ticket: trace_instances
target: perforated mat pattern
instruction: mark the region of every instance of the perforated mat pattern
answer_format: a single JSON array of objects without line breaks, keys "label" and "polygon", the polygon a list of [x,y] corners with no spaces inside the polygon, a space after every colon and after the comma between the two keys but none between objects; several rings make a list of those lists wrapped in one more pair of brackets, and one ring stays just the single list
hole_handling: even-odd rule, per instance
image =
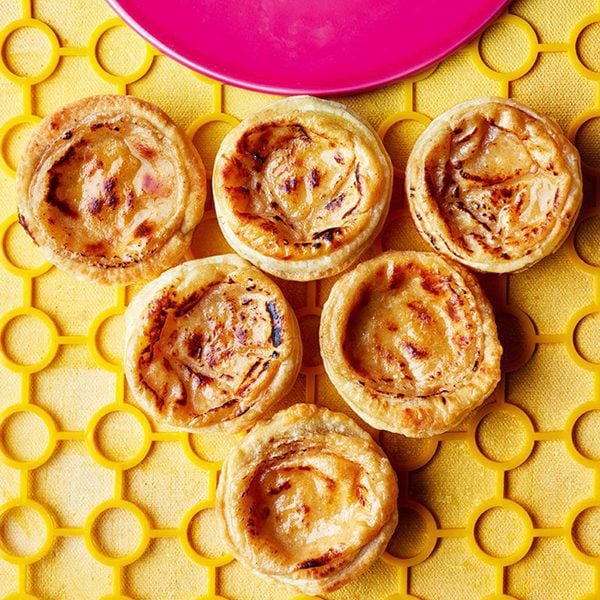
[{"label": "perforated mat pattern", "polygon": [[[67,102],[97,93],[131,93],[163,107],[191,136],[210,170],[221,137],[242,118],[274,98],[212,82],[163,57],[122,24],[101,0],[0,0],[0,597],[15,599],[296,599],[305,598],[259,579],[233,561],[217,537],[213,507],[220,464],[236,436],[192,435],[156,428],[130,401],[121,363],[124,309],[138,288],[111,288],[78,281],[45,263],[16,221],[14,174],[21,151],[39,119]],[[340,98],[376,126],[394,160],[396,179],[392,209],[385,230],[367,256],[389,249],[424,248],[410,221],[402,190],[403,168],[412,144],[431,118],[460,101],[483,95],[514,96],[556,119],[580,149],[585,165],[585,205],[576,228],[560,252],[520,275],[480,278],[494,305],[505,351],[503,380],[492,398],[459,428],[429,440],[416,441],[370,430],[386,451],[399,475],[401,522],[387,552],[368,573],[327,598],[373,600],[504,598],[558,600],[600,598],[600,213],[598,202],[600,163],[600,4],[595,0],[519,0],[474,42],[421,75],[372,92]],[[351,414],[324,374],[317,342],[319,315],[333,281],[280,284],[298,314],[306,350],[299,382],[284,403],[312,401]],[[210,203],[190,252],[196,257],[228,251]]]}]

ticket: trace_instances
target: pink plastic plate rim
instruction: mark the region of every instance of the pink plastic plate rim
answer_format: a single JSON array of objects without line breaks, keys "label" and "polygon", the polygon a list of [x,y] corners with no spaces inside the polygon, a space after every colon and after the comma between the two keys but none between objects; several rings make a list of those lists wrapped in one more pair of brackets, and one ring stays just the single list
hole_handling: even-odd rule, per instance
[{"label": "pink plastic plate rim", "polygon": [[106,0],[119,16],[151,44],[170,57],[211,78],[241,87],[269,93],[288,94],[306,93],[324,95],[350,93],[372,88],[412,75],[436,63],[473,37],[505,8],[507,0],[123,0]]}]

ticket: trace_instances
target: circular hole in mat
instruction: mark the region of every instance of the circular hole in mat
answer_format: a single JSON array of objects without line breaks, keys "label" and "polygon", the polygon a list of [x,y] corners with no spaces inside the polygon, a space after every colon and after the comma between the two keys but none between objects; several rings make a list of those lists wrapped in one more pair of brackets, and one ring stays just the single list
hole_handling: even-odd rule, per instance
[{"label": "circular hole in mat", "polygon": [[404,169],[413,146],[419,136],[425,128],[424,124],[412,119],[403,119],[391,125],[384,135],[383,140],[386,148],[392,160],[393,165],[398,169]]},{"label": "circular hole in mat", "polygon": [[437,448],[437,442],[432,438],[408,438],[399,434],[382,431],[380,436],[379,443],[385,451],[391,463],[396,470],[411,469],[415,469],[424,465],[432,458]]},{"label": "circular hole in mat", "polygon": [[390,554],[397,558],[406,559],[414,557],[425,551],[431,547],[431,540],[436,537],[435,531],[430,530],[427,523],[421,514],[411,507],[400,506],[399,509],[399,520],[398,525],[388,545],[387,550]]},{"label": "circular hole in mat", "polygon": [[497,506],[487,510],[478,518],[475,528],[475,534],[479,548],[490,557],[499,558],[505,558],[518,553],[523,547],[527,538],[527,527],[521,515],[511,508]]},{"label": "circular hole in mat", "polygon": [[143,450],[145,442],[145,434],[144,429],[136,417],[128,412],[115,410],[103,416],[98,423],[95,431],[97,448],[106,459],[115,463],[131,461]]},{"label": "circular hole in mat", "polygon": [[529,38],[522,29],[511,23],[500,20],[488,28],[480,38],[479,51],[482,61],[491,69],[499,73],[507,73],[517,71],[527,62],[531,51]]},{"label": "circular hole in mat", "polygon": [[298,319],[301,335],[303,347],[303,366],[310,367],[318,366],[322,364],[322,360],[319,349],[319,330],[320,318],[315,315],[304,315]]},{"label": "circular hole in mat", "polygon": [[117,26],[109,29],[100,36],[96,49],[97,58],[99,63],[106,72],[117,77],[131,75],[143,66],[146,55],[146,44],[135,32],[128,27],[122,26]]},{"label": "circular hole in mat", "polygon": [[99,552],[105,556],[116,559],[126,557],[134,553],[139,547],[142,542],[142,528],[140,522],[132,512],[120,507],[108,508],[99,514],[92,525],[91,534],[95,546]]},{"label": "circular hole in mat", "polygon": [[214,432],[216,433],[189,434],[189,440],[192,451],[201,459],[210,462],[219,462],[223,461],[232,447],[238,443],[240,439],[239,434],[231,434]]},{"label": "circular hole in mat", "polygon": [[575,248],[577,253],[584,262],[593,266],[600,266],[600,217],[591,217],[581,221],[577,228],[575,238]]},{"label": "circular hole in mat", "polygon": [[47,523],[40,512],[30,506],[24,505],[17,505],[11,507],[0,516],[0,548],[10,556],[17,558],[32,556],[39,552],[47,542],[49,533]]},{"label": "circular hole in mat", "polygon": [[600,557],[600,536],[598,532],[600,532],[600,506],[592,506],[582,511],[576,518],[572,527],[572,537],[578,549],[584,554],[591,557]]},{"label": "circular hole in mat", "polygon": [[35,270],[43,266],[46,262],[44,258],[20,224],[14,222],[7,230],[4,242],[6,257],[14,267],[25,270]]},{"label": "circular hole in mat", "polygon": [[600,313],[592,313],[582,318],[577,325],[574,332],[574,341],[575,347],[580,356],[589,362],[598,364],[600,361],[600,344],[597,343],[600,338]]},{"label": "circular hole in mat", "polygon": [[600,117],[593,117],[583,123],[579,128],[575,137],[575,142],[581,156],[582,161],[589,167],[596,169],[600,168],[600,144],[597,143],[600,138]]},{"label": "circular hole in mat", "polygon": [[47,450],[51,439],[51,435],[46,424],[40,416],[28,410],[11,413],[0,425],[0,435],[4,452],[13,460],[21,462],[37,461]]},{"label": "circular hole in mat", "polygon": [[573,430],[573,442],[578,452],[583,456],[591,460],[600,461],[600,410],[592,410],[582,414],[575,423]]},{"label": "circular hole in mat", "polygon": [[22,77],[36,77],[44,71],[49,65],[51,60],[53,47],[51,41],[45,33],[36,27],[22,27],[8,34],[3,47],[3,59],[6,66],[13,74]]},{"label": "circular hole in mat", "polygon": [[215,158],[219,147],[224,137],[232,128],[232,124],[217,120],[204,123],[195,133],[192,140],[205,166],[208,175],[211,176]]},{"label": "circular hole in mat", "polygon": [[528,443],[531,439],[531,434],[523,420],[518,414],[502,410],[494,410],[483,417],[476,430],[476,439],[477,445],[483,455],[494,462],[501,463],[511,461],[527,450]]},{"label": "circular hole in mat", "polygon": [[221,537],[218,533],[215,508],[207,508],[196,513],[192,518],[189,524],[187,532],[188,538],[191,546],[196,553],[207,558],[216,558],[222,556],[228,552],[227,548],[223,542]]},{"label": "circular hole in mat", "polygon": [[[530,358],[535,348],[535,343],[523,328],[521,322],[514,314],[506,313],[496,313],[496,320],[498,333],[503,350],[502,361],[502,369],[512,371],[517,369],[524,365]],[[532,326],[530,333],[532,335],[534,331]]]},{"label": "circular hole in mat", "polygon": [[46,359],[51,351],[52,334],[47,325],[40,317],[31,315],[18,315],[8,321],[2,333],[3,348],[7,358],[17,365],[29,366],[41,363]]},{"label": "circular hole in mat", "polygon": [[600,46],[600,23],[592,23],[583,29],[580,33],[577,40],[576,49],[579,59],[584,66],[589,69],[596,72],[600,72],[600,55],[597,53]]},{"label": "circular hole in mat", "polygon": [[124,315],[112,315],[103,321],[98,330],[96,341],[98,351],[108,362],[119,365],[122,364],[124,343]]},{"label": "circular hole in mat", "polygon": [[11,169],[16,170],[19,161],[33,132],[36,128],[36,123],[27,122],[23,123],[17,123],[7,130],[2,140],[2,154],[6,163]]}]

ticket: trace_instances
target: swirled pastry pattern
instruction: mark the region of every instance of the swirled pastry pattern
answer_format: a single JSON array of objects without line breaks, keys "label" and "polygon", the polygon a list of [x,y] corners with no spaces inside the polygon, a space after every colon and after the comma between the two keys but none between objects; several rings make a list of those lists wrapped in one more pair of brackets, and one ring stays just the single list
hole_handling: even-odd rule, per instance
[{"label": "swirled pastry pattern", "polygon": [[366,432],[347,416],[309,404],[298,404],[275,414],[271,421],[259,423],[227,457],[219,481],[216,506],[225,539],[238,559],[258,574],[310,594],[332,591],[366,570],[384,550],[397,524],[397,484],[395,474],[387,458]]},{"label": "swirled pastry pattern", "polygon": [[188,431],[209,430],[239,431],[249,426],[288,392],[294,383],[301,364],[302,347],[296,317],[278,287],[256,268],[234,254],[185,262],[167,271],[144,288],[135,298],[126,313],[126,346],[125,367],[129,384],[140,404],[158,420]]},{"label": "swirled pastry pattern", "polygon": [[388,210],[393,178],[391,162],[380,140],[370,127],[340,104],[306,96],[299,96],[274,103],[246,119],[225,137],[216,159],[213,177],[213,189],[218,220],[226,239],[237,252],[267,272],[286,279],[305,280],[321,278],[341,271],[353,262],[381,230]]},{"label": "swirled pastry pattern", "polygon": [[500,379],[501,349],[491,308],[476,280],[466,269],[433,253],[389,252],[358,266],[336,282],[323,309],[320,333],[321,351],[327,373],[341,395],[362,418],[374,427],[414,437],[423,437],[440,433],[456,425],[469,412],[489,396]]},{"label": "swirled pastry pattern", "polygon": [[523,270],[556,250],[564,240],[574,224],[582,202],[582,179],[578,152],[555,123],[524,105],[513,100],[483,98],[462,103],[432,121],[417,141],[409,158],[406,174],[406,191],[414,221],[422,236],[439,252],[477,270],[502,273]]},{"label": "swirled pastry pattern", "polygon": [[84,99],[63,108],[44,119],[30,141],[17,172],[19,221],[50,261],[76,276],[101,282],[125,284],[149,279],[179,261],[190,244],[194,228],[202,217],[206,192],[205,170],[197,152],[187,137],[158,107],[132,96],[99,96]]}]

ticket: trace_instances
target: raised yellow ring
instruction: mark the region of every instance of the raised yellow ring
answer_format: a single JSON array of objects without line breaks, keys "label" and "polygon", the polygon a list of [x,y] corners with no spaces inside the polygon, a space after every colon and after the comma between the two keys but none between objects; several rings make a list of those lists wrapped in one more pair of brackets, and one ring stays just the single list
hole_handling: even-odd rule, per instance
[{"label": "raised yellow ring", "polygon": [[117,373],[123,373],[123,364],[112,362],[105,358],[98,348],[97,339],[100,328],[106,320],[114,316],[121,316],[124,312],[124,308],[116,306],[108,309],[102,312],[95,317],[90,325],[87,341],[88,348],[92,357],[97,364],[104,369]]},{"label": "raised yellow ring", "polygon": [[31,499],[27,498],[25,499],[16,499],[8,502],[0,507],[0,521],[7,512],[15,508],[28,508],[38,513],[44,522],[47,534],[43,545],[34,554],[22,556],[17,556],[10,553],[0,544],[0,558],[17,565],[28,565],[37,561],[47,554],[53,543],[55,535],[55,523],[50,513],[41,504]]},{"label": "raised yellow ring", "polygon": [[[96,462],[107,468],[123,471],[132,468],[141,462],[146,456],[152,443],[151,437],[152,431],[148,420],[142,412],[137,408],[129,404],[114,404],[106,405],[93,415],[86,428],[85,435],[86,444],[90,453]],[[143,445],[135,455],[128,460],[120,461],[114,461],[103,455],[98,445],[96,437],[96,428],[103,417],[114,412],[122,412],[130,414],[136,419],[143,429]]]},{"label": "raised yellow ring", "polygon": [[566,522],[569,534],[564,537],[565,542],[572,555],[583,562],[599,567],[600,565],[600,555],[589,555],[580,550],[575,541],[573,535],[573,529],[576,519],[586,510],[590,508],[600,508],[600,502],[596,499],[587,499],[572,507],[567,516]]},{"label": "raised yellow ring", "polygon": [[[596,118],[600,118],[600,108],[594,108],[587,111],[580,113],[569,125],[567,129],[567,138],[575,144],[577,134],[582,126],[589,121]],[[596,167],[589,165],[582,160],[582,169],[585,173],[589,173],[593,175],[600,175],[600,167]],[[596,79],[600,81],[600,71]]]},{"label": "raised yellow ring", "polygon": [[585,17],[575,25],[571,32],[568,43],[568,55],[574,67],[583,77],[597,81],[600,81],[600,72],[594,71],[585,66],[577,53],[577,42],[584,29],[593,24],[600,22],[600,14],[592,14]]},{"label": "raised yellow ring", "polygon": [[146,53],[142,64],[134,71],[128,75],[115,75],[104,68],[99,61],[97,51],[97,46],[102,35],[112,28],[119,27],[127,27],[120,18],[116,17],[103,22],[92,32],[89,44],[89,55],[92,67],[97,74],[103,79],[113,84],[119,85],[132,83],[143,77],[149,70],[155,55],[154,49],[145,41]]},{"label": "raised yellow ring", "polygon": [[33,278],[42,275],[52,268],[53,265],[50,262],[46,261],[38,267],[34,269],[24,269],[17,266],[12,263],[6,251],[6,237],[8,230],[18,222],[18,216],[15,212],[14,214],[5,219],[0,225],[0,264],[8,271],[18,276],[22,277]]},{"label": "raised yellow ring", "polygon": [[0,168],[10,177],[14,178],[16,174],[15,170],[11,167],[9,165],[5,155],[5,138],[7,133],[13,128],[19,125],[26,124],[31,124],[36,125],[41,121],[41,117],[34,115],[20,115],[6,121],[0,129],[0,139],[2,142],[0,149]]},{"label": "raised yellow ring", "polygon": [[567,450],[573,459],[585,466],[590,468],[594,468],[598,466],[598,461],[591,459],[580,453],[574,442],[574,428],[576,423],[580,417],[589,412],[597,410],[600,411],[600,403],[596,402],[589,402],[580,405],[572,412],[568,416],[565,426],[565,431],[566,435],[565,440]]},{"label": "raised yellow ring", "polygon": [[[84,540],[89,552],[95,559],[104,564],[111,566],[123,566],[128,565],[136,561],[145,551],[148,545],[150,537],[150,527],[147,516],[139,507],[129,501],[114,499],[100,504],[91,511],[86,520],[84,527]],[[102,513],[111,509],[122,509],[132,513],[134,517],[138,520],[142,530],[142,534],[140,542],[137,548],[132,552],[123,556],[115,557],[104,554],[96,545],[93,538],[92,529],[95,521]]]},{"label": "raised yellow ring", "polygon": [[520,29],[525,35],[528,41],[528,54],[520,67],[511,71],[505,72],[495,71],[486,64],[481,55],[480,50],[480,43],[485,31],[482,33],[470,47],[470,54],[476,66],[485,76],[498,81],[509,81],[517,79],[526,74],[533,66],[537,59],[538,53],[538,41],[536,33],[532,26],[525,20],[515,15],[509,14],[505,14],[493,22],[493,26],[503,23],[513,25]]},{"label": "raised yellow ring", "polygon": [[[471,514],[468,521],[467,528],[468,533],[467,538],[468,543],[472,551],[480,560],[497,567],[504,567],[514,564],[523,558],[528,552],[531,546],[533,539],[533,524],[530,516],[521,505],[511,500],[504,498],[492,498],[478,506]],[[481,547],[477,541],[475,531],[477,522],[482,515],[492,508],[503,508],[515,512],[520,518],[525,525],[526,533],[519,547],[512,553],[508,555],[499,557],[493,556],[489,554]]]},{"label": "raised yellow ring", "polygon": [[47,427],[49,439],[47,448],[37,458],[25,461],[21,461],[12,457],[5,448],[2,435],[0,435],[0,460],[4,463],[13,468],[28,470],[34,469],[40,466],[46,462],[54,452],[57,442],[56,436],[57,430],[56,425],[51,416],[44,410],[37,405],[29,404],[14,404],[5,409],[0,415],[0,434],[4,425],[8,418],[15,414],[29,412],[39,417]]},{"label": "raised yellow ring", "polygon": [[587,360],[580,354],[575,345],[575,332],[580,322],[586,317],[599,312],[597,307],[593,305],[584,307],[574,313],[569,319],[565,328],[565,346],[570,358],[579,366],[589,371],[596,372],[600,372],[600,363],[594,363]]},{"label": "raised yellow ring", "polygon": [[[18,307],[4,314],[0,319],[0,363],[12,370],[24,374],[28,374],[40,371],[50,364],[54,358],[58,348],[58,332],[55,324],[51,318],[44,312],[34,307]],[[45,356],[39,362],[32,364],[19,364],[10,359],[6,353],[4,347],[4,330],[8,323],[19,316],[29,316],[39,318],[47,327],[50,333],[50,346]]]},{"label": "raised yellow ring", "polygon": [[188,535],[189,527],[194,516],[204,510],[214,508],[215,505],[213,500],[204,500],[194,506],[187,512],[182,521],[180,531],[180,539],[185,552],[192,560],[206,567],[220,567],[229,563],[233,560],[233,556],[229,553],[225,553],[217,557],[208,557],[201,554],[196,551],[191,544]]},{"label": "raised yellow ring", "polygon": [[[0,73],[4,74],[9,80],[15,83],[33,85],[41,82],[48,78],[54,71],[58,63],[60,57],[59,52],[59,44],[58,39],[54,31],[45,23],[36,19],[30,18],[26,18],[10,22],[0,32]],[[5,61],[4,46],[8,37],[16,30],[28,27],[36,29],[43,33],[48,39],[51,46],[50,59],[48,65],[36,75],[28,76],[21,76],[16,74],[11,71]]]},{"label": "raised yellow ring", "polygon": [[198,466],[206,470],[215,472],[221,469],[223,461],[210,461],[203,458],[198,455],[193,448],[190,440],[192,433],[188,433],[181,438],[183,450],[188,459]]},{"label": "raised yellow ring", "polygon": [[[534,428],[527,414],[520,408],[514,405],[506,403],[499,409],[495,404],[489,404],[482,407],[478,414],[476,419],[470,421],[468,430],[467,441],[472,454],[480,462],[486,466],[495,470],[500,471],[512,470],[523,463],[530,455],[535,442],[534,437]],[[477,443],[477,431],[484,418],[494,412],[504,412],[516,417],[525,431],[525,442],[521,450],[508,460],[502,461],[495,461],[486,456]]]},{"label": "raised yellow ring", "polygon": [[408,567],[414,566],[426,560],[433,551],[437,543],[437,524],[432,514],[426,507],[419,503],[409,499],[404,499],[399,502],[399,508],[407,508],[417,513],[423,520],[427,534],[426,537],[426,542],[423,547],[417,554],[407,557],[398,557],[391,554],[387,551],[383,554],[383,559],[386,563],[396,565],[402,565]]}]

